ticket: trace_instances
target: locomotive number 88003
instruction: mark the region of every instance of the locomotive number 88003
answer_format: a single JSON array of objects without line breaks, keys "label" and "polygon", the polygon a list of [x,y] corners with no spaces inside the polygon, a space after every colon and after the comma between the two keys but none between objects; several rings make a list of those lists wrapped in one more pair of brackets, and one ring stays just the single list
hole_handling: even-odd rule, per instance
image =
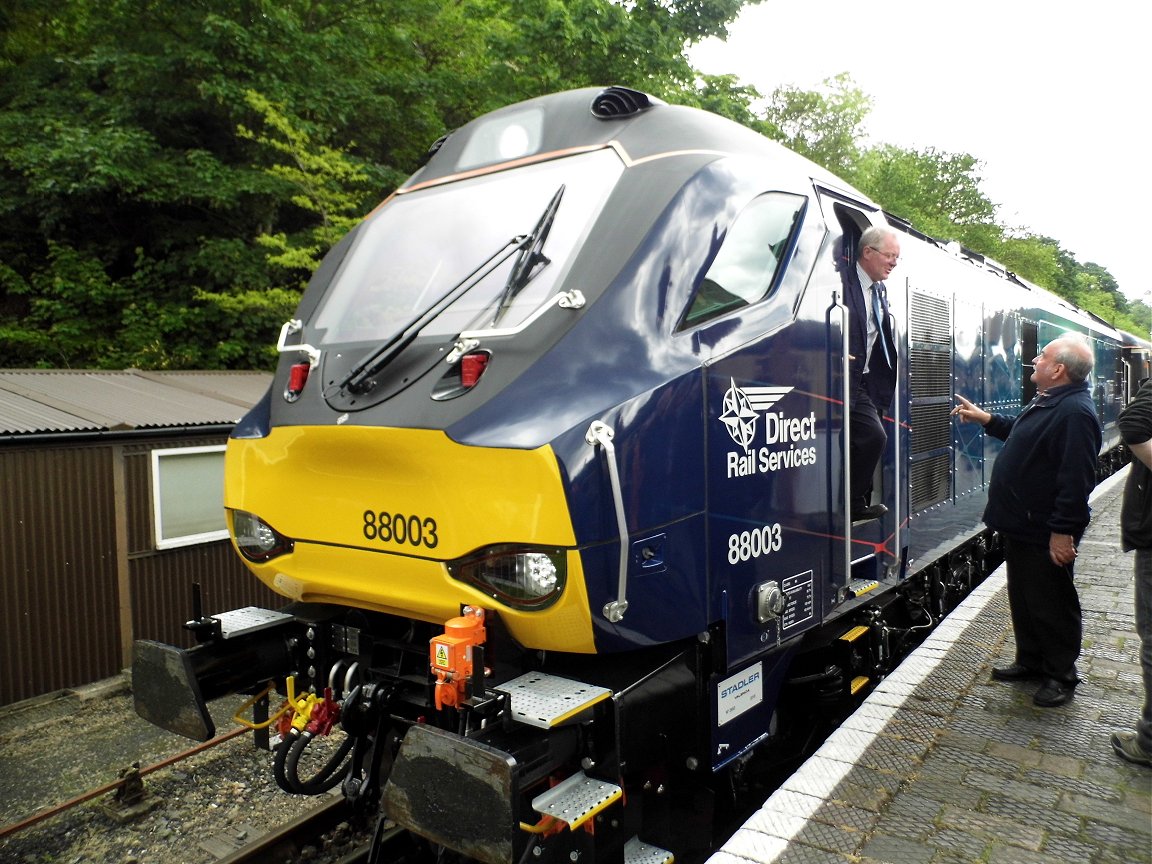
[{"label": "locomotive number 88003", "polygon": [[[574,90],[510,106],[474,120],[439,142],[424,166],[327,255],[280,339],[281,360],[271,392],[237,426],[227,448],[225,502],[234,545],[255,575],[287,599],[284,610],[240,610],[193,622],[200,644],[188,650],[142,641],[134,660],[138,711],[150,720],[197,738],[214,734],[205,700],[273,683],[293,698],[277,726],[276,775],[290,792],[312,792],[341,783],[346,797],[385,813],[430,847],[493,864],[590,854],[596,861],[696,859],[707,852],[752,769],[793,759],[821,721],[843,715],[978,581],[997,556],[997,540],[980,525],[986,473],[1000,446],[949,418],[953,392],[1010,413],[1030,398],[1027,365],[1043,343],[1067,331],[1092,340],[1105,465],[1117,449],[1114,420],[1145,347],[977,255],[917,233],[831,174],[733,122],[621,88]],[[898,377],[875,487],[887,513],[853,525],[845,481],[850,441],[845,276],[855,265],[859,235],[871,224],[902,230],[900,266],[887,281]],[[349,742],[311,779],[300,777],[302,752],[312,738],[332,730]]]}]

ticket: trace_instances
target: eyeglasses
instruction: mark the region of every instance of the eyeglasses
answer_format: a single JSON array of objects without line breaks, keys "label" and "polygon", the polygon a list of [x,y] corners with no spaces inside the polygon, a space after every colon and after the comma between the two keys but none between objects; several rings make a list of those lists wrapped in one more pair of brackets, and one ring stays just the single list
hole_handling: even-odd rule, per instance
[{"label": "eyeglasses", "polygon": [[882,257],[887,261],[894,264],[900,260],[898,253],[894,253],[884,252],[876,247],[872,246],[866,247],[871,249]]}]

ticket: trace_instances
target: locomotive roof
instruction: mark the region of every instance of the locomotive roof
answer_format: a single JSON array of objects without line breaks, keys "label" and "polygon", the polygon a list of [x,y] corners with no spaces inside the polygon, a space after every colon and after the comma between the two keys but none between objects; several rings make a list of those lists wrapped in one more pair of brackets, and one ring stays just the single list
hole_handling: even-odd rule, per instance
[{"label": "locomotive roof", "polygon": [[[429,161],[401,187],[401,191],[505,163],[510,167],[530,161],[616,144],[633,162],[670,151],[714,152],[717,158],[725,155],[770,156],[774,163],[787,165],[794,171],[832,188],[848,190],[863,202],[869,198],[826,169],[770,139],[738,123],[703,110],[665,103],[648,95],[619,87],[589,87],[547,95],[501,108],[473,120],[439,140],[431,147]],[[514,159],[494,155],[495,148],[485,137],[493,128],[515,117],[526,117],[538,130],[535,138],[526,143],[524,151]]]}]

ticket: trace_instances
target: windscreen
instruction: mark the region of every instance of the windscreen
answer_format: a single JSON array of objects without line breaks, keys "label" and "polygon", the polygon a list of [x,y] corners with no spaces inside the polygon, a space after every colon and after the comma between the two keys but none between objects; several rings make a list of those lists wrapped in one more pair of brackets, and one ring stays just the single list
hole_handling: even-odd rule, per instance
[{"label": "windscreen", "polygon": [[[476,282],[420,328],[423,336],[442,335],[450,339],[463,330],[514,327],[549,298],[624,168],[613,150],[604,149],[436,186],[398,196],[369,217],[311,322],[317,343],[328,345],[387,340],[470,282]],[[510,277],[519,257],[530,250],[519,250],[515,240],[529,238],[554,207],[552,216],[527,279]]]}]

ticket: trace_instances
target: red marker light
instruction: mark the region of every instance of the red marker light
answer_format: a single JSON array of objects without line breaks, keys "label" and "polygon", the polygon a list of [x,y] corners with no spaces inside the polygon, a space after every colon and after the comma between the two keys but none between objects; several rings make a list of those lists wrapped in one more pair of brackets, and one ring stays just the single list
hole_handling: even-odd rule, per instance
[{"label": "red marker light", "polygon": [[285,400],[289,402],[293,402],[297,400],[302,392],[307,382],[310,369],[310,364],[306,360],[292,365],[290,369],[288,384],[285,391],[284,396]]},{"label": "red marker light", "polygon": [[487,352],[477,352],[464,355],[460,362],[460,375],[461,385],[465,388],[473,388],[487,367],[490,356]]}]

